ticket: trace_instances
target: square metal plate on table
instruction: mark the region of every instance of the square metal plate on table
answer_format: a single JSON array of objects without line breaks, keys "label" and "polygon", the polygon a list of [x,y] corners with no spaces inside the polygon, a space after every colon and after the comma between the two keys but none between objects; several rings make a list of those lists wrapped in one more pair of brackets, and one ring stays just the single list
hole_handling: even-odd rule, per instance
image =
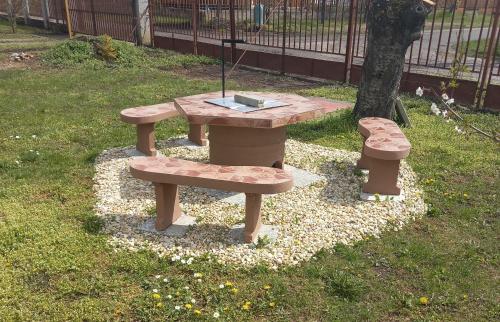
[{"label": "square metal plate on table", "polygon": [[264,107],[255,107],[242,104],[235,102],[234,96],[230,97],[211,99],[205,100],[205,102],[219,106],[246,113],[251,112],[267,109],[292,105],[289,103],[285,103],[280,101],[274,100],[265,100],[263,106]]}]

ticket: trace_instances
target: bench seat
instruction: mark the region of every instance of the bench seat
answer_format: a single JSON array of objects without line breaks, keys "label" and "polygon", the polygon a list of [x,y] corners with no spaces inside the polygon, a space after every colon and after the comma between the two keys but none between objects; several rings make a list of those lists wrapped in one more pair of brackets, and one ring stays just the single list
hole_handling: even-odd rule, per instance
[{"label": "bench seat", "polygon": [[167,119],[178,116],[179,114],[175,107],[173,103],[163,103],[154,105],[131,108],[126,109],[121,111],[121,121],[131,124],[142,124],[155,123],[159,121]]},{"label": "bench seat", "polygon": [[226,166],[207,164],[167,157],[136,157],[130,163],[130,172],[135,178],[153,182],[156,194],[157,217],[155,226],[157,230],[164,230],[176,221],[181,216],[178,197],[178,185],[194,186],[236,192],[242,192],[246,194],[246,209],[244,238],[245,242],[253,242],[256,237],[261,226],[261,218],[260,213],[262,194],[275,194],[290,190],[293,186],[293,179],[291,174],[281,169],[267,167],[245,166]]},{"label": "bench seat", "polygon": [[363,187],[363,192],[374,194],[391,195],[400,195],[400,189],[397,185],[397,180],[399,171],[400,161],[408,156],[410,152],[411,145],[396,123],[391,120],[376,117],[362,118],[358,124],[358,129],[362,136],[364,141],[361,156],[357,163],[357,168],[369,170],[369,176],[368,181]]},{"label": "bench seat", "polygon": [[[179,116],[179,114],[173,102],[170,103],[166,103],[125,109],[121,111],[120,116],[122,121],[127,123],[136,125],[137,129],[137,138],[136,149],[148,156],[154,156],[158,154],[155,148],[155,142],[154,127],[156,122]],[[199,145],[206,145],[207,141],[205,133],[204,125],[198,124],[189,124],[190,129],[188,136],[190,140]]]}]

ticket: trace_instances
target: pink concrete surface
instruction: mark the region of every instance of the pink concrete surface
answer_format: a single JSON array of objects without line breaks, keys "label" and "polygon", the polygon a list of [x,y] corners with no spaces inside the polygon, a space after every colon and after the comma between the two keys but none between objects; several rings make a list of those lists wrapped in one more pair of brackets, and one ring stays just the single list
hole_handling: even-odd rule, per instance
[{"label": "pink concrete surface", "polygon": [[411,147],[410,143],[394,121],[382,118],[372,117],[370,118],[364,118],[359,121],[358,126],[361,133],[366,139],[364,146],[363,153],[370,157],[385,160],[399,160],[403,159],[409,155]]},{"label": "pink concrete surface", "polygon": [[207,164],[167,157],[136,157],[130,163],[130,170],[132,175],[137,178],[157,183],[167,183],[179,185],[197,186],[202,187],[229,191],[262,194],[273,194],[283,192],[292,188],[293,184],[293,178],[291,174],[281,169],[268,167],[248,166],[226,166]]},{"label": "pink concrete surface", "polygon": [[165,103],[147,106],[137,107],[133,108],[129,108],[121,111],[121,120],[127,123],[134,124],[142,124],[153,123],[173,117],[178,116],[179,114],[175,107],[173,102]]},{"label": "pink concrete surface", "polygon": [[[221,98],[221,92],[215,92],[174,99],[175,106],[179,112],[187,118],[190,123],[239,127],[262,128],[275,128],[321,117],[333,109],[338,107],[338,109],[352,107],[351,103],[346,102],[330,103],[326,108],[324,102],[319,104],[313,100],[294,94],[264,92],[245,92],[241,94],[244,94],[282,101],[291,105],[246,113],[232,110],[205,102],[206,99]],[[225,94],[230,97],[239,92],[230,91]]]},{"label": "pink concrete surface", "polygon": [[388,119],[376,117],[367,117],[359,120],[358,125],[358,129],[362,135],[366,138],[379,132],[394,132],[401,133],[398,125],[393,121]]}]

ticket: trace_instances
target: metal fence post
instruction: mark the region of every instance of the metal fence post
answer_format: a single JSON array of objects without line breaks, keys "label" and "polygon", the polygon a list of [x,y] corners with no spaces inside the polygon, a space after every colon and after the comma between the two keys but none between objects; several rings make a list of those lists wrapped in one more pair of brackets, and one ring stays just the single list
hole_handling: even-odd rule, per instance
[{"label": "metal fence post", "polygon": [[198,6],[198,0],[192,0],[192,23],[193,43],[193,54],[196,55],[198,54],[197,38],[198,34],[198,17],[199,13]]},{"label": "metal fence post", "polygon": [[236,58],[236,43],[235,45],[234,41],[236,38],[235,14],[235,10],[234,1],[236,0],[229,0],[230,20],[230,38],[233,42],[231,44],[231,63],[235,64]]},{"label": "metal fence post", "polygon": [[287,0],[284,0],[283,7],[284,5],[284,10],[283,27],[282,44],[281,63],[281,73],[284,74],[285,74],[285,66],[286,50],[285,45],[286,47],[286,37],[287,17]]},{"label": "metal fence post", "polygon": [[132,11],[133,17],[133,31],[132,37],[134,42],[137,46],[141,46],[142,44],[142,30],[140,18],[139,0],[132,0],[130,4],[131,4]]},{"label": "metal fence post", "polygon": [[150,42],[152,47],[155,47],[155,43],[154,40],[155,39],[154,32],[155,34],[154,18],[155,10],[153,1],[152,0],[148,0],[149,21],[150,37]]},{"label": "metal fence post", "polygon": [[29,21],[29,15],[30,17],[29,10],[29,4],[28,0],[23,0],[22,2],[23,12],[24,20],[26,25],[28,25]]},{"label": "metal fence post", "polygon": [[48,0],[42,0],[41,3],[43,19],[44,24],[44,28],[47,29],[49,28],[49,9]]},{"label": "metal fence post", "polygon": [[91,9],[92,23],[94,36],[97,36],[97,26],[95,13],[94,0],[90,0]]},{"label": "metal fence post", "polygon": [[490,82],[494,64],[495,60],[496,53],[497,37],[499,37],[499,28],[500,6],[499,1],[496,1],[493,9],[494,11],[494,15],[492,27],[490,34],[490,37],[487,41],[487,46],[485,50],[484,64],[482,65],[482,69],[480,73],[480,79],[476,93],[476,109],[482,109],[485,98],[485,92],[486,92]]},{"label": "metal fence post", "polygon": [[354,34],[356,27],[356,20],[357,8],[358,0],[350,0],[349,13],[349,18],[347,36],[346,52],[345,61],[345,69],[344,80],[346,83],[350,83],[351,74],[351,70],[353,58],[354,48],[353,43],[354,45]]}]

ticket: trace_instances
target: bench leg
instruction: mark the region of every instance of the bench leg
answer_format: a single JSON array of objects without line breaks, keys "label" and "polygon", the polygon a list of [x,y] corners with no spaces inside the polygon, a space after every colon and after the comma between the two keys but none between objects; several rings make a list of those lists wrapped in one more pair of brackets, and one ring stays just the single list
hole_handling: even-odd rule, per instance
[{"label": "bench leg", "polygon": [[360,169],[367,170],[371,167],[369,167],[370,163],[370,157],[366,156],[365,152],[365,145],[366,139],[363,135],[363,145],[360,159],[357,162],[357,168]]},{"label": "bench leg", "polygon": [[397,185],[398,174],[399,172],[400,160],[385,160],[370,158],[370,171],[368,177],[368,181],[363,187],[363,192],[368,193],[374,194],[389,195],[400,195],[400,189]]},{"label": "bench leg", "polygon": [[188,139],[196,144],[201,146],[205,146],[207,145],[206,132],[205,125],[203,124],[194,124],[190,123],[189,126],[189,130]]},{"label": "bench leg", "polygon": [[137,124],[137,142],[136,146],[137,150],[143,153],[148,156],[156,156],[157,153],[155,147],[154,123],[150,123],[146,124]]},{"label": "bench leg", "polygon": [[154,183],[155,187],[156,199],[156,205],[157,215],[156,219],[155,228],[160,231],[164,230],[174,223],[181,215],[181,211],[179,206],[179,202],[178,191],[177,185],[172,184]]},{"label": "bench leg", "polygon": [[250,243],[254,241],[258,233],[261,226],[261,215],[260,210],[261,208],[262,194],[246,193],[245,216],[245,222],[244,239],[245,243]]}]

